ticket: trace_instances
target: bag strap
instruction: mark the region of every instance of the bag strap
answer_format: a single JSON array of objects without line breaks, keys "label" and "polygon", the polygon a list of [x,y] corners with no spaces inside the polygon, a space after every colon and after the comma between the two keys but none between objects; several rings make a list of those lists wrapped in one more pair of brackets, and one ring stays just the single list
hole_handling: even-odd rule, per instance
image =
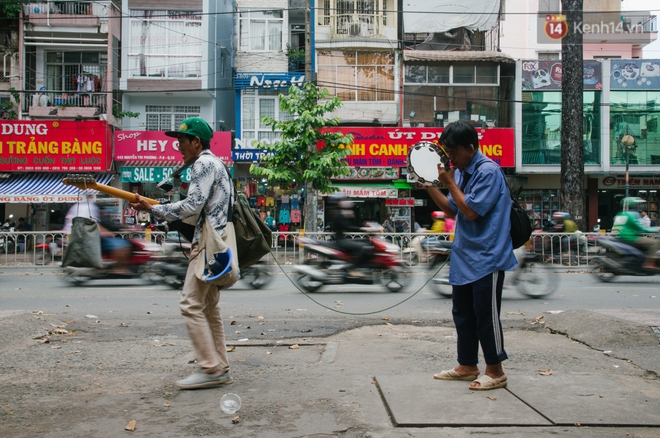
[{"label": "bag strap", "polygon": [[[482,161],[476,165],[474,170],[472,174],[467,174],[467,178],[461,183],[461,192],[466,187],[468,183],[471,176],[475,174],[477,170],[481,165],[482,164],[486,162],[487,161]],[[515,200],[511,192],[511,190],[506,180],[506,175],[503,170],[498,164],[497,166],[498,168],[501,172],[504,178],[505,185],[507,186],[507,190],[509,191],[510,198],[512,201],[516,201]]]},{"label": "bag strap", "polygon": [[220,160],[224,166],[231,190],[230,197],[227,214],[227,222],[233,222],[234,203],[236,202],[236,187],[234,182],[231,178],[229,169],[227,165],[221,160]]}]

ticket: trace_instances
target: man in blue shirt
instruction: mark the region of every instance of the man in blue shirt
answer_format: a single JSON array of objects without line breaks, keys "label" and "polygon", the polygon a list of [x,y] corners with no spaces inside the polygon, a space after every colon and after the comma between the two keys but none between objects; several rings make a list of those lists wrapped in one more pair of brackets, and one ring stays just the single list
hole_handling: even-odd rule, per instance
[{"label": "man in blue shirt", "polygon": [[[435,379],[473,381],[469,388],[473,390],[486,390],[507,387],[507,378],[500,363],[508,358],[503,345],[503,333],[500,320],[501,298],[505,270],[512,270],[517,264],[510,237],[510,196],[504,175],[499,166],[479,151],[478,134],[473,126],[463,120],[450,123],[443,131],[439,141],[451,161],[453,168],[438,167],[439,179],[448,190],[448,196],[433,186],[428,188],[428,192],[437,205],[450,217],[456,219],[456,230],[452,248],[449,282],[453,285],[452,298],[452,313],[457,332],[458,367],[434,375]],[[478,357],[479,344],[482,349],[486,365],[485,374],[479,378]]]}]

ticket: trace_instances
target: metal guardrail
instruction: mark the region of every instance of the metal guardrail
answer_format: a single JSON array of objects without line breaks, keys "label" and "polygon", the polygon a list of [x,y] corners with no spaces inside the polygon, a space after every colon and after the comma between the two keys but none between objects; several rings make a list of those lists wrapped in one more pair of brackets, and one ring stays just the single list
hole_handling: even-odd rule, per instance
[{"label": "metal guardrail", "polygon": [[[0,267],[12,267],[51,266],[58,267],[61,261],[62,253],[68,242],[69,234],[59,231],[33,232],[0,232]],[[115,233],[115,237],[126,239],[131,238],[146,239],[156,244],[161,244],[166,233],[161,232],[127,231]]]},{"label": "metal guardrail", "polygon": [[[0,232],[0,267],[35,267],[47,265],[55,267],[59,266],[61,259],[61,251],[53,251],[52,243],[57,241],[59,250],[67,243],[67,234],[57,231],[47,232]],[[602,250],[597,244],[599,238],[607,235],[603,233],[548,233],[540,232],[533,234],[527,245],[528,250],[541,255],[543,261],[552,265],[577,267],[590,265],[594,256]],[[295,238],[300,236],[329,241],[334,241],[334,233],[328,232],[307,233],[291,232],[274,232],[271,247],[271,253],[265,257],[264,262],[271,264],[277,262],[282,265],[302,264],[307,256]],[[415,251],[411,244],[415,238],[425,239],[432,238],[443,240],[451,240],[452,235],[448,233],[426,233],[378,233],[379,237],[384,238],[398,245],[403,259],[412,262]],[[155,244],[163,245],[165,234],[161,232],[141,232],[116,233],[117,237],[147,239]],[[427,264],[429,250],[422,247],[423,254],[415,261],[423,266]],[[347,236],[353,238],[366,238],[369,233],[353,233]],[[48,244],[49,248],[43,246]]]}]

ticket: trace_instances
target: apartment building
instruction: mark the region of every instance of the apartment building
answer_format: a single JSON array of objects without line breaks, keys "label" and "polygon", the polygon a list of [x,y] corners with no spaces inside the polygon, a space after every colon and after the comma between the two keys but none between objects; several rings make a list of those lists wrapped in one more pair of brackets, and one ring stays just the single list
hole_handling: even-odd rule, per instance
[{"label": "apartment building", "polygon": [[[611,228],[613,217],[621,208],[621,199],[626,195],[625,173],[628,166],[630,175],[628,195],[645,197],[650,215],[658,220],[658,183],[660,175],[660,138],[657,129],[657,121],[660,115],[660,60],[642,60],[642,49],[657,39],[657,18],[648,11],[622,11],[620,0],[585,0],[583,19],[577,29],[567,29],[583,33],[584,55],[583,132],[589,227],[594,226],[600,218],[603,228]],[[557,24],[557,17],[561,17],[559,0],[518,1],[506,1],[501,23],[501,50],[516,59],[516,172],[528,179],[521,200],[540,226],[554,211],[561,210],[560,189],[561,129],[561,40],[548,37],[548,28]],[[626,133],[635,136],[635,144],[627,149],[620,141]]]},{"label": "apartment building", "polygon": [[[234,112],[232,82],[233,48],[233,2],[226,0],[193,0],[185,2],[173,0],[122,0],[122,18],[121,69],[118,86],[122,96],[122,117],[119,128],[114,134],[114,159],[121,185],[124,189],[154,198],[166,198],[170,196],[157,188],[157,183],[168,177],[176,167],[183,164],[177,140],[165,135],[165,131],[176,130],[184,119],[195,116],[205,119],[215,132],[211,144],[211,150],[228,163],[231,158],[231,140],[234,127]],[[136,223],[135,211],[129,208],[122,208],[123,223]],[[184,183],[190,180],[190,168],[182,176]]]},{"label": "apartment building", "polygon": [[112,157],[112,125],[117,122],[112,112],[118,96],[113,85],[118,78],[120,25],[118,4],[111,1],[50,1],[27,3],[23,5],[18,27],[17,55],[5,56],[4,68],[11,60],[10,83],[16,91],[19,102],[16,113],[2,122],[0,171],[5,178],[0,179],[0,201],[4,203],[6,216],[27,217],[35,230],[60,229],[68,204],[81,199],[80,190],[72,186],[65,186],[60,182],[67,172],[84,172],[94,175],[97,181],[104,183],[111,179]]}]

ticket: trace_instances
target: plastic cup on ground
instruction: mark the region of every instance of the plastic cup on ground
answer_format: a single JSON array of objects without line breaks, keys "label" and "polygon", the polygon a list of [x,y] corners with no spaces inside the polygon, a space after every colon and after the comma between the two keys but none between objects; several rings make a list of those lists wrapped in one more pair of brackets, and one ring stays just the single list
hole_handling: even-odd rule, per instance
[{"label": "plastic cup on ground", "polygon": [[223,412],[229,414],[233,414],[239,411],[241,407],[241,398],[237,395],[232,393],[228,393],[223,395],[220,402],[220,406]]}]

